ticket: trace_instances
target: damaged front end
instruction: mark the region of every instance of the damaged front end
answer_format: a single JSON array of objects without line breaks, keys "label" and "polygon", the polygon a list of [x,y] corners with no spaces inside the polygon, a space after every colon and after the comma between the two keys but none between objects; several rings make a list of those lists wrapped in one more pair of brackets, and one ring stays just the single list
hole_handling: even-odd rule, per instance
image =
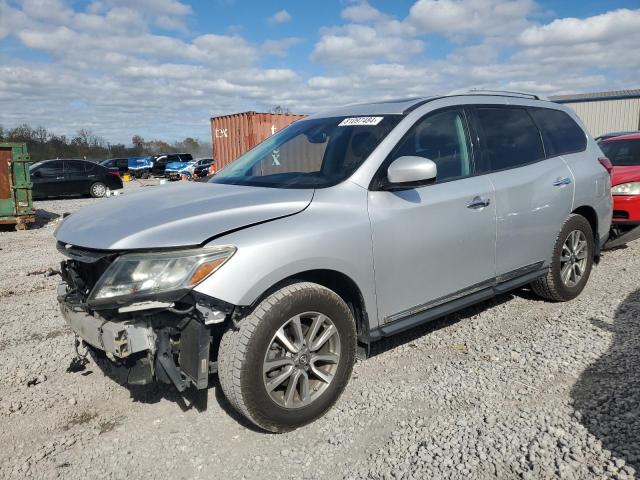
[{"label": "damaged front end", "polygon": [[191,385],[199,389],[207,388],[209,374],[216,371],[217,341],[222,334],[222,325],[234,314],[234,306],[194,291],[193,287],[220,268],[234,254],[235,248],[226,246],[212,248],[140,253],[93,251],[59,243],[57,248],[69,259],[62,261],[60,273],[63,281],[58,288],[57,296],[63,316],[82,343],[95,358],[107,358],[114,367],[126,373],[127,383],[140,385],[158,381],[174,385],[181,392]]}]

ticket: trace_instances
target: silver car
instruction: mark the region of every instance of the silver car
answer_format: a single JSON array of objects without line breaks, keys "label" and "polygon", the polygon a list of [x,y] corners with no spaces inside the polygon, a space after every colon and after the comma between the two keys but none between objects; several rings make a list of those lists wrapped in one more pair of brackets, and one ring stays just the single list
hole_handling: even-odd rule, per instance
[{"label": "silver car", "polygon": [[357,353],[365,355],[373,342],[507,291],[527,285],[537,294],[552,301],[570,301],[582,291],[609,231],[612,208],[607,160],[571,110],[531,95],[508,92],[476,92],[465,94],[347,106],[307,117],[278,132],[219,172],[210,182],[164,186],[100,202],[66,218],[56,233],[59,249],[65,256],[58,298],[64,317],[98,363],[109,362],[126,372],[129,383],[166,382],[179,390],[208,388],[210,375],[216,372],[227,399],[242,414],[262,429],[275,432],[292,430],[320,417],[335,403],[348,382]]}]

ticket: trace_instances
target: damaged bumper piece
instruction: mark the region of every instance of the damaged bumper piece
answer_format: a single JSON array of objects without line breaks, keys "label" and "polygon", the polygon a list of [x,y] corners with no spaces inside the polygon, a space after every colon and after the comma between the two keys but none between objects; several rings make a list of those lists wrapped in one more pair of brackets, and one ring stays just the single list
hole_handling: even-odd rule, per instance
[{"label": "damaged bumper piece", "polygon": [[125,376],[129,384],[142,385],[158,381],[174,385],[178,391],[183,391],[190,386],[203,389],[208,387],[209,374],[217,371],[217,363],[211,360],[217,355],[217,340],[222,334],[224,322],[232,316],[235,307],[191,290],[154,297],[149,295],[142,299],[112,302],[103,301],[92,303],[91,291],[113,259],[93,253],[85,257],[78,256],[76,252],[64,252],[73,258],[62,262],[61,275],[64,281],[58,286],[57,297],[62,315],[79,340],[101,367],[106,364],[117,372],[119,377]]}]

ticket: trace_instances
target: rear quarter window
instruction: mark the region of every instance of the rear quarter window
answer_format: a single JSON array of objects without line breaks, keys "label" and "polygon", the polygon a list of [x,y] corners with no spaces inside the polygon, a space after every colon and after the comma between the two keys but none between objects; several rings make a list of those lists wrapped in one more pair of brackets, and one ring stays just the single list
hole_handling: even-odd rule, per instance
[{"label": "rear quarter window", "polygon": [[584,132],[576,122],[565,112],[558,110],[542,108],[530,108],[529,110],[540,130],[543,138],[546,153],[547,157],[583,151],[586,149],[586,144],[587,140]]}]

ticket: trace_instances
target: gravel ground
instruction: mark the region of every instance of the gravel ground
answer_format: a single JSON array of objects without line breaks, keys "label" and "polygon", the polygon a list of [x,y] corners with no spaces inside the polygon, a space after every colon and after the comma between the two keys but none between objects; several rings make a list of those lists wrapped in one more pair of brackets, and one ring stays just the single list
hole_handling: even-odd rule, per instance
[{"label": "gravel ground", "polygon": [[[0,428],[0,477],[9,478],[242,478],[371,478],[634,478],[640,465],[640,281],[640,244],[606,253],[582,295],[572,302],[557,305],[539,300],[527,290],[515,291],[376,346],[373,357],[356,365],[351,383],[337,405],[326,417],[293,433],[275,435],[258,432],[230,410],[213,378],[210,391],[182,398],[167,388],[151,387],[126,388],[106,377],[92,364],[85,372],[67,373],[72,356],[72,336],[59,315],[55,299],[56,277],[44,273],[61,260],[52,240],[57,216],[99,200],[71,199],[36,202],[40,227],[24,232],[0,232]],[[140,185],[127,183],[124,195]]]}]

